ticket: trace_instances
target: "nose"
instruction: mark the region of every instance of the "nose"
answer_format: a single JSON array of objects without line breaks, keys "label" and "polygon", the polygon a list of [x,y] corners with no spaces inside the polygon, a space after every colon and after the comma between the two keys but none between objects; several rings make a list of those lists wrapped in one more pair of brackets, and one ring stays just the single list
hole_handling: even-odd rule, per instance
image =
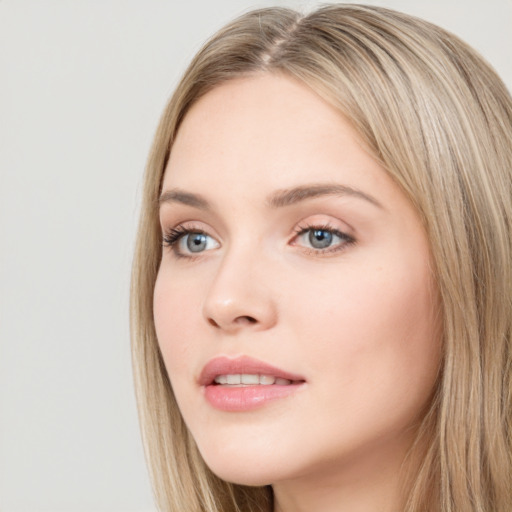
[{"label": "nose", "polygon": [[203,315],[206,321],[216,329],[229,333],[235,333],[244,329],[249,329],[258,331],[268,329],[274,326],[277,320],[277,305],[272,291],[273,287],[267,285],[273,281],[269,268],[262,262],[256,262],[249,257],[237,256],[226,258],[220,265],[214,278],[206,294],[203,306]]}]

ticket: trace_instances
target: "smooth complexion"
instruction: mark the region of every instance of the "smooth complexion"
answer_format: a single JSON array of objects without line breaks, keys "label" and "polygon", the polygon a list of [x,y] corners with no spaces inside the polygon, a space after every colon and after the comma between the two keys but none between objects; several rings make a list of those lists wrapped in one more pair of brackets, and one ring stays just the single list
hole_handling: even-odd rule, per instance
[{"label": "smooth complexion", "polygon": [[[251,485],[273,484],[278,511],[357,512],[391,511],[398,505],[399,469],[434,390],[440,362],[440,347],[436,289],[433,281],[428,241],[416,212],[396,184],[364,148],[357,135],[341,115],[306,86],[283,76],[265,74],[227,82],[202,97],[187,114],[174,143],[163,181],[160,214],[164,245],[154,296],[154,314],[158,340],[180,410],[208,466],[227,481]],[[242,405],[226,409],[208,398],[207,387],[218,364],[236,365],[247,357],[295,376],[294,390],[253,403],[239,390],[232,391]]]}]

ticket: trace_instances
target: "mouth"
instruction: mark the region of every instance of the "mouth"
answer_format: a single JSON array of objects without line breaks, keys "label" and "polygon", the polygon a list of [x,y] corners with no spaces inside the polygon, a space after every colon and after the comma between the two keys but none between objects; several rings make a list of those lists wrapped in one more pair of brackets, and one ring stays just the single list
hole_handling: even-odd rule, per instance
[{"label": "mouth", "polygon": [[216,409],[223,411],[234,412],[250,411],[261,407],[269,402],[288,397],[303,387],[306,381],[303,377],[278,368],[261,361],[244,356],[233,359],[222,357],[215,358],[208,362],[201,373],[198,381],[202,389],[207,402]]},{"label": "mouth", "polygon": [[199,384],[202,386],[219,385],[228,386],[254,386],[287,385],[302,383],[306,381],[303,377],[278,368],[267,363],[247,356],[238,357],[233,359],[224,356],[214,358],[207,363],[203,369],[199,377]]},{"label": "mouth", "polygon": [[219,375],[214,378],[213,385],[238,386],[236,387],[247,386],[252,386],[259,385],[263,386],[276,385],[290,385],[294,383],[294,381],[287,379],[270,375],[246,374],[225,374],[223,375]]}]

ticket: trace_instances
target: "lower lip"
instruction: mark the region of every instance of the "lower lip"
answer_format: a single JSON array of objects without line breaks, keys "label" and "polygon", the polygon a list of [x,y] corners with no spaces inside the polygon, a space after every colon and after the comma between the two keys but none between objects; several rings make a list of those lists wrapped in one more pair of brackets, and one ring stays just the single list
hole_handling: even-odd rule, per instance
[{"label": "lower lip", "polygon": [[234,387],[219,385],[209,385],[204,388],[205,397],[210,404],[215,408],[219,410],[233,412],[240,412],[253,410],[263,406],[267,403],[275,400],[288,397],[298,391],[303,383],[295,383],[297,384],[281,385],[232,386]]}]

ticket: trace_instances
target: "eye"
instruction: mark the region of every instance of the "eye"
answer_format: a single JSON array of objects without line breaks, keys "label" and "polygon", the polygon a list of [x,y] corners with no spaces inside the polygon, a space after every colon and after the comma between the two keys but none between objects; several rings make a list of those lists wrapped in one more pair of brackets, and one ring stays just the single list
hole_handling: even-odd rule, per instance
[{"label": "eye", "polygon": [[218,241],[203,231],[178,226],[177,228],[173,228],[164,234],[163,239],[163,245],[171,248],[176,255],[185,257],[200,253],[217,248],[220,245]]},{"label": "eye", "polygon": [[294,240],[293,245],[300,245],[317,253],[327,253],[336,252],[345,248],[346,246],[355,242],[354,238],[347,234],[328,226],[307,226],[305,227],[299,227],[297,235]]}]

